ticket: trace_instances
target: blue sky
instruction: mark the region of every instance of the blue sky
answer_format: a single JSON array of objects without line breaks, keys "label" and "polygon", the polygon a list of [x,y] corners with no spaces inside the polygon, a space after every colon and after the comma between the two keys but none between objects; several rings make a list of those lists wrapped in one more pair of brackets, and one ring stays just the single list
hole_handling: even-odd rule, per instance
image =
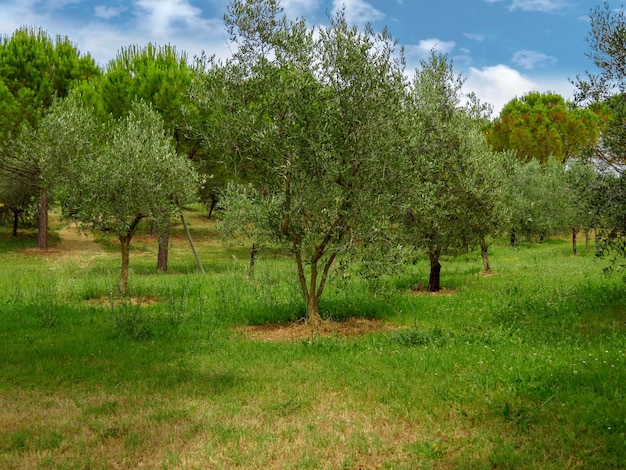
[{"label": "blue sky", "polygon": [[[490,103],[497,114],[503,105],[515,97],[531,91],[554,91],[570,99],[574,91],[568,80],[593,68],[585,53],[589,51],[585,38],[589,31],[588,12],[602,0],[282,0],[281,4],[289,17],[304,16],[311,25],[326,24],[328,15],[345,5],[347,18],[354,24],[363,25],[369,21],[377,31],[385,26],[406,50],[409,71],[415,68],[433,47],[452,58],[456,72],[466,78],[465,90],[475,92],[481,100]],[[11,35],[18,27],[26,25],[44,28],[50,35],[67,35],[83,53],[89,52],[100,65],[105,65],[120,48],[133,44],[172,44],[192,57],[203,51],[224,59],[231,54],[222,20],[228,0],[0,0],[0,34]],[[611,0],[610,5],[617,8],[619,3]]]}]

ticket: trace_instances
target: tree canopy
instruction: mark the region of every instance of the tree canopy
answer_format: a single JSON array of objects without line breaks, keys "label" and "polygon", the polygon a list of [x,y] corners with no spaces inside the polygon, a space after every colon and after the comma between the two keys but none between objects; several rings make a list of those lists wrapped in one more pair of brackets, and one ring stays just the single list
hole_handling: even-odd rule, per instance
[{"label": "tree canopy", "polygon": [[[367,241],[376,237],[378,228],[385,225],[386,179],[398,148],[398,128],[404,89],[404,79],[393,41],[387,34],[377,35],[372,31],[362,33],[348,25],[342,13],[331,19],[330,27],[317,29],[315,34],[301,21],[288,23],[274,1],[253,2],[248,0],[232,2],[226,24],[238,33],[239,49],[230,67],[229,93],[234,102],[230,108],[242,128],[228,157],[230,163],[241,163],[258,176],[252,180],[255,192],[253,210],[265,216],[260,218],[245,211],[226,211],[225,217],[241,217],[239,224],[255,223],[258,235],[285,246],[294,258],[309,320],[319,318],[318,306],[332,265],[338,254],[348,252],[354,243]],[[250,198],[250,191],[240,192],[240,197]],[[235,203],[226,199],[223,203],[227,209]]]},{"label": "tree canopy", "polygon": [[[89,55],[81,55],[75,45],[66,37],[59,36],[54,40],[42,29],[24,27],[14,32],[12,36],[0,39],[0,177],[12,179],[40,194],[38,248],[47,249],[47,188],[42,185],[38,161],[31,156],[15,152],[14,140],[23,127],[36,128],[40,119],[50,107],[55,99],[66,97],[73,86],[90,77],[99,75],[101,71]],[[26,189],[13,185],[15,189],[22,192]]]},{"label": "tree canopy", "polygon": [[[162,117],[148,105],[142,102],[135,103],[126,115],[104,125],[94,117],[93,110],[86,107],[75,95],[59,102],[44,119],[31,144],[33,151],[40,154],[44,163],[44,177],[57,189],[67,215],[81,223],[83,227],[110,233],[121,241],[122,263],[119,289],[121,294],[127,294],[129,247],[139,221],[145,217],[171,217],[179,213],[181,204],[193,200],[197,187],[197,176],[188,159],[177,154],[174,141],[165,132]],[[65,144],[58,146],[59,140]]]},{"label": "tree canopy", "polygon": [[597,143],[604,114],[601,109],[594,110],[587,108],[582,108],[566,102],[562,96],[554,93],[544,93],[532,92],[519,98],[515,98],[505,105],[497,119],[492,122],[487,131],[488,140],[495,150],[515,150],[520,159],[527,162],[534,158],[544,164],[552,156],[563,162],[570,158],[578,156],[586,149]]},{"label": "tree canopy", "polygon": [[595,67],[594,71],[587,71],[584,77],[579,75],[574,83],[577,88],[577,100],[592,105],[607,105],[611,116],[605,127],[602,138],[596,147],[593,158],[606,166],[605,185],[608,190],[604,193],[601,218],[605,222],[600,240],[601,252],[607,254],[613,253],[616,259],[623,259],[626,255],[626,220],[623,209],[626,205],[624,175],[626,167],[626,131],[624,125],[626,121],[626,12],[622,9],[613,9],[607,1],[590,10],[590,32],[587,38],[590,49],[588,55]]}]

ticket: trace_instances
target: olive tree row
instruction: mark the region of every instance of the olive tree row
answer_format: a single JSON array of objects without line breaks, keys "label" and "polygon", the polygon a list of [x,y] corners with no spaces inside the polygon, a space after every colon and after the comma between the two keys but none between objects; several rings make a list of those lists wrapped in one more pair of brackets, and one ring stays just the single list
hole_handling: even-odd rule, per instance
[{"label": "olive tree row", "polygon": [[401,52],[387,32],[361,31],[348,25],[342,12],[330,19],[330,27],[309,28],[303,20],[288,22],[276,0],[236,0],[231,3],[226,21],[233,40],[240,46],[232,60],[198,76],[192,88],[193,99],[202,110],[220,109],[222,120],[217,134],[214,127],[199,130],[224,151],[224,160],[243,187],[231,187],[223,201],[225,224],[244,231],[255,240],[268,240],[286,247],[294,259],[309,321],[319,319],[319,303],[336,257],[349,258],[356,248],[406,242],[426,249],[432,259],[431,290],[439,290],[439,257],[443,249],[483,242],[486,236],[498,230],[507,216],[500,198],[504,191],[498,178],[499,160],[487,145],[476,117],[461,104],[460,82],[445,57],[433,55],[411,81],[406,79]]}]

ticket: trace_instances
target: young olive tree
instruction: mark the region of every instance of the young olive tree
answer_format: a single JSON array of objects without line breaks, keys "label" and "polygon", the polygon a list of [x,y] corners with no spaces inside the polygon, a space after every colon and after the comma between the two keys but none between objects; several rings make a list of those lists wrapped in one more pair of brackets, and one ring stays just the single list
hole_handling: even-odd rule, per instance
[{"label": "young olive tree", "polygon": [[[162,117],[148,105],[140,102],[133,105],[127,115],[106,125],[100,124],[78,98],[71,97],[62,101],[45,117],[37,134],[36,144],[45,165],[45,175],[57,189],[66,214],[79,222],[82,227],[105,232],[117,237],[120,241],[122,257],[119,290],[122,295],[126,295],[129,271],[129,246],[139,223],[144,217],[173,216],[180,213],[180,204],[193,199],[197,188],[197,175],[187,159],[177,154],[173,140],[164,132]],[[57,145],[62,138],[63,145]]]},{"label": "young olive tree", "polygon": [[[149,43],[146,47],[130,46],[119,50],[116,57],[107,64],[106,71],[96,82],[99,89],[99,97],[105,110],[118,118],[125,115],[136,100],[143,100],[161,115],[166,130],[175,140],[177,153],[192,158],[199,152],[199,143],[189,138],[185,130],[184,110],[192,108],[187,96],[187,92],[192,76],[192,69],[187,60],[186,54],[180,53],[171,45],[159,46]],[[170,216],[167,212],[163,214],[164,219],[157,218],[153,219],[159,235],[158,241],[157,272],[166,272],[168,267]]]},{"label": "young olive tree", "polygon": [[567,205],[563,213],[565,228],[571,231],[572,251],[574,256],[578,255],[577,239],[578,233],[582,231],[585,236],[587,250],[590,231],[600,225],[600,207],[598,207],[597,192],[602,182],[602,175],[588,159],[582,156],[568,162],[565,169],[564,182],[564,189]]},{"label": "young olive tree", "polygon": [[551,158],[543,165],[537,160],[532,160],[526,163],[519,161],[511,162],[511,172],[509,176],[512,184],[512,197],[510,201],[512,215],[511,222],[511,244],[514,245],[521,234],[526,240],[537,239],[541,241],[545,238],[555,234],[570,230],[569,212],[573,202],[566,180],[565,166],[556,158]]},{"label": "young olive tree", "polygon": [[485,270],[490,269],[487,253],[486,236],[498,233],[507,219],[505,179],[501,159],[488,145],[482,131],[482,124],[467,108],[460,106],[462,79],[454,74],[451,63],[443,56],[433,53],[429,61],[423,61],[413,81],[407,121],[411,135],[405,158],[405,182],[402,186],[398,213],[407,240],[428,253],[430,264],[428,291],[435,292],[440,289],[441,257],[443,251],[461,249],[476,243],[481,244]]},{"label": "young olive tree", "polygon": [[368,243],[377,237],[389,216],[387,183],[400,145],[398,129],[405,83],[401,64],[396,58],[395,44],[387,34],[376,35],[373,31],[360,32],[349,27],[341,11],[327,28],[319,28],[314,32],[302,21],[291,23],[284,18],[276,2],[269,0],[258,2],[248,0],[231,2],[227,23],[240,47],[231,68],[228,90],[233,104],[230,108],[241,128],[228,156],[231,163],[238,162],[252,178],[253,197],[248,186],[241,196],[249,199],[251,203],[235,203],[231,193],[223,206],[238,209],[225,211],[224,218],[235,217],[240,226],[253,224],[258,235],[286,248],[295,260],[298,280],[305,303],[307,321],[319,321],[319,304],[333,263],[337,256],[348,252],[356,243]]}]

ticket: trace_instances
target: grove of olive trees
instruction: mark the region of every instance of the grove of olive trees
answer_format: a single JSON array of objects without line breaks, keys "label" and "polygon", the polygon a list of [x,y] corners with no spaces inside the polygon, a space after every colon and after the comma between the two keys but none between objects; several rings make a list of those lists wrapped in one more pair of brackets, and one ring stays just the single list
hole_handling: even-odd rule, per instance
[{"label": "grove of olive trees", "polygon": [[[46,249],[47,198],[63,209],[63,215],[92,228],[116,234],[122,245],[121,293],[126,292],[129,244],[140,219],[153,218],[160,232],[157,270],[167,271],[168,227],[184,203],[211,193],[211,210],[219,197],[222,225],[229,237],[243,234],[252,246],[252,261],[262,243],[280,247],[293,258],[308,320],[319,320],[319,303],[336,262],[358,261],[357,251],[402,245],[413,247],[430,261],[428,291],[440,290],[441,256],[480,247],[485,271],[490,271],[488,241],[510,232],[512,244],[520,238],[540,240],[554,234],[571,234],[575,254],[577,233],[605,229],[607,241],[622,239],[624,229],[620,210],[623,200],[622,105],[625,80],[618,63],[624,52],[615,45],[624,17],[605,6],[592,10],[591,54],[602,73],[577,82],[581,97],[589,106],[575,105],[554,94],[531,93],[511,101],[492,123],[477,112],[476,102],[463,94],[463,80],[447,57],[432,52],[409,80],[402,52],[388,32],[350,26],[341,10],[324,26],[311,26],[304,19],[288,20],[277,0],[232,0],[225,18],[226,29],[237,49],[226,62],[198,59],[192,64],[172,46],[128,46],[101,71],[88,55],[82,56],[66,37],[52,41],[43,31],[25,27],[0,43],[0,193],[3,209],[11,211],[14,235],[19,221],[39,199],[40,248]],[[610,162],[611,173],[597,163]]]}]

